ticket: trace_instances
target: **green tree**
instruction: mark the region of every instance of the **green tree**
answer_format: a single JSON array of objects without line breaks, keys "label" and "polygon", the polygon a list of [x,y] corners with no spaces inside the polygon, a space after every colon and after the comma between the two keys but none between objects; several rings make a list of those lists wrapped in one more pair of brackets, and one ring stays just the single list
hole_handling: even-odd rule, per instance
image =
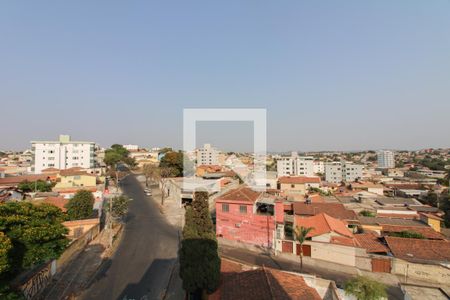
[{"label": "green tree", "polygon": [[30,182],[26,180],[18,184],[18,189],[24,192],[32,192],[36,191],[41,192],[49,192],[51,191],[54,184],[49,181],[38,180],[34,182]]},{"label": "green tree", "polygon": [[413,231],[403,231],[399,232],[394,232],[390,234],[390,236],[404,238],[425,239],[425,237],[421,234]]},{"label": "green tree", "polygon": [[303,245],[307,238],[307,235],[315,228],[311,227],[306,227],[300,226],[302,227],[296,227],[294,230],[294,236],[296,240],[300,245],[300,268],[302,271],[303,265]]},{"label": "green tree", "polygon": [[22,270],[58,257],[64,250],[68,243],[66,236],[68,229],[61,224],[64,220],[64,216],[59,208],[49,204],[35,205],[28,202],[10,202],[0,206],[0,231],[4,233],[10,240],[13,247],[9,252],[8,257],[11,267],[9,273],[10,277]]},{"label": "green tree", "polygon": [[183,281],[183,288],[188,292],[198,297],[206,298],[206,294],[214,292],[218,287],[220,279],[220,259],[218,255],[218,247],[213,225],[209,211],[207,192],[195,192],[192,207],[188,207],[186,211],[185,225],[183,229],[183,238],[180,251],[180,276]]},{"label": "green tree", "polygon": [[0,230],[0,277],[7,271],[10,269],[9,252],[12,248],[12,244],[11,241],[8,236],[7,236],[2,232]]},{"label": "green tree", "polygon": [[66,205],[67,210],[67,214],[70,220],[75,220],[86,219],[91,217],[93,213],[93,207],[95,200],[93,195],[90,191],[84,190],[79,190],[75,195]]},{"label": "green tree", "polygon": [[112,215],[113,217],[118,219],[122,218],[126,215],[128,211],[128,207],[130,200],[128,197],[121,195],[122,196],[114,197],[112,200]]},{"label": "green tree", "polygon": [[387,298],[386,288],[383,284],[364,276],[358,276],[355,278],[353,278],[346,282],[344,288],[346,294],[352,295],[359,300],[377,300]]},{"label": "green tree", "polygon": [[371,211],[367,210],[363,210],[359,212],[359,215],[367,217],[375,217],[375,213]]}]

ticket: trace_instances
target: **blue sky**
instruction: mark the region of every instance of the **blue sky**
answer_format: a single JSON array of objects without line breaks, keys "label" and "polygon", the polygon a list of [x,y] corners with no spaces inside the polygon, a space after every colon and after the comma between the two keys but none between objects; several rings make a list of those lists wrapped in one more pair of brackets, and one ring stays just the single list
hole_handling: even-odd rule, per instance
[{"label": "blue sky", "polygon": [[[0,3],[0,106],[1,110],[0,149],[20,149],[28,147],[30,140],[55,138],[60,133],[72,134],[73,138],[95,141],[105,146],[115,143],[135,143],[145,146],[168,145],[182,147],[182,108],[266,108],[268,119],[268,149],[278,151],[298,150],[411,149],[429,147],[450,147],[450,0],[420,1],[204,1],[5,1]],[[251,130],[244,123],[242,131],[226,125],[219,131],[227,142],[224,149],[240,148]],[[202,141],[217,139],[217,126],[206,126],[202,131]]]}]

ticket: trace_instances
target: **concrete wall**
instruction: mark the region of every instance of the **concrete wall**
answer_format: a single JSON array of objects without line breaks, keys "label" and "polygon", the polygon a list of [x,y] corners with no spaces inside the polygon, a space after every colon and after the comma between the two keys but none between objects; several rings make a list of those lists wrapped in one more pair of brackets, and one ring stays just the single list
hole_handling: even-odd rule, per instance
[{"label": "concrete wall", "polygon": [[311,258],[335,263],[355,267],[356,263],[357,248],[327,243],[317,242],[312,241],[308,241],[304,243],[311,245]]},{"label": "concrete wall", "polygon": [[406,283],[408,283],[408,280],[415,281],[435,283],[446,285],[450,285],[450,269],[439,265],[434,265],[418,264],[405,261],[400,259],[394,258],[392,262],[392,269],[391,273],[397,275]]}]

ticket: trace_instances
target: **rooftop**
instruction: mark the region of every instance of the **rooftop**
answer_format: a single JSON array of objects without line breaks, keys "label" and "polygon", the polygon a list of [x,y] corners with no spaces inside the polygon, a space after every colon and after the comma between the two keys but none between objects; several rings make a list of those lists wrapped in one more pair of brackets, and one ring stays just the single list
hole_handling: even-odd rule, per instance
[{"label": "rooftop", "polygon": [[321,298],[317,291],[308,285],[300,274],[298,274],[272,269],[267,267],[250,269],[230,260],[222,259],[221,270],[221,283],[217,291],[210,295],[209,299],[214,300],[222,299],[227,300],[243,299],[250,300],[291,299],[305,299],[319,300]]},{"label": "rooftop", "polygon": [[345,220],[358,220],[357,216],[355,212],[351,210],[347,210],[343,204],[337,203],[315,202],[309,204],[302,202],[295,202],[293,205],[294,214],[299,215],[307,216],[311,216],[322,213],[325,213],[334,218]]},{"label": "rooftop", "polygon": [[430,240],[406,238],[390,237],[384,237],[391,252],[395,257],[409,261],[415,262],[426,261],[431,261],[450,262],[450,242],[446,240]]},{"label": "rooftop", "polygon": [[315,183],[320,183],[320,179],[319,177],[315,177],[297,176],[285,176],[279,178],[279,182],[282,184],[296,184]]},{"label": "rooftop", "polygon": [[299,217],[295,218],[295,226],[309,228],[314,228],[308,233],[307,237],[319,236],[326,233],[333,232],[337,233],[343,236],[351,238],[354,236],[347,227],[346,223],[338,219],[336,219],[324,213],[322,213],[311,217],[303,218]]}]

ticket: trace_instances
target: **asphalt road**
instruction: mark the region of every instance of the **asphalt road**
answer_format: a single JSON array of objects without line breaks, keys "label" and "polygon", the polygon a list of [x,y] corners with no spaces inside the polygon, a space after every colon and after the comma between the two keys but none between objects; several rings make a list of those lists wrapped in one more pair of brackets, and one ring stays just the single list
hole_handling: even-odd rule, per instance
[{"label": "asphalt road", "polygon": [[166,288],[177,256],[178,242],[178,233],[176,229],[166,222],[155,201],[146,196],[140,184],[132,173],[121,181],[122,188],[126,195],[133,199],[130,204],[122,240],[112,259],[102,266],[93,282],[84,294],[84,299],[162,299]]}]

